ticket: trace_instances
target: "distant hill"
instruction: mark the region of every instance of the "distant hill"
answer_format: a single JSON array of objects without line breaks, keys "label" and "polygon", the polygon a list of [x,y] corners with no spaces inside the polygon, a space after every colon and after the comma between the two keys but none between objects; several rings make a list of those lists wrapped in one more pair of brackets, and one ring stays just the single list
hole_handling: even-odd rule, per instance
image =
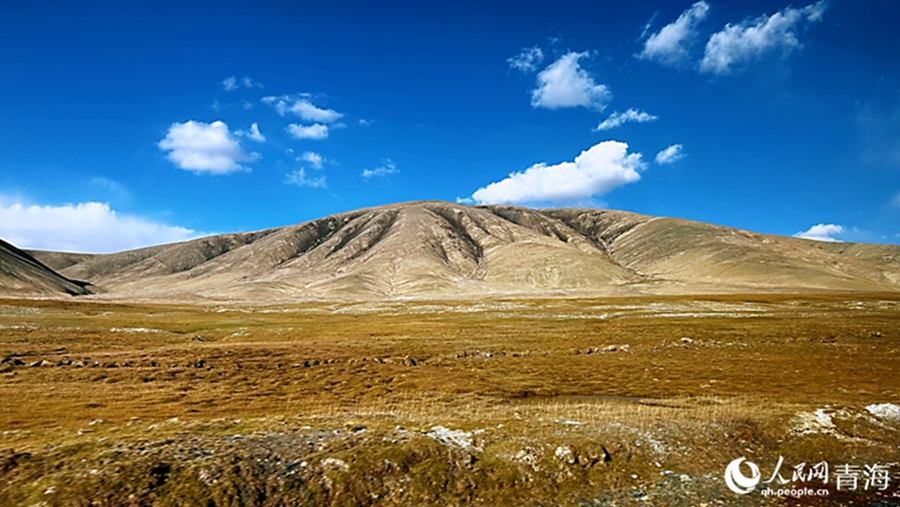
[{"label": "distant hill", "polygon": [[64,277],[29,254],[0,239],[0,295],[4,296],[69,294],[74,295],[84,295],[92,293],[86,288],[87,283],[74,280]]},{"label": "distant hill", "polygon": [[90,281],[104,290],[104,297],[158,300],[231,300],[269,302],[312,298],[451,297],[477,297],[491,295],[605,295],[812,291],[900,291],[900,247],[890,245],[830,243],[756,233],[692,221],[597,209],[536,210],[511,206],[468,206],[443,202],[413,202],[357,210],[291,226],[246,233],[227,234],[105,255],[84,255],[34,251],[30,253],[68,277]]}]

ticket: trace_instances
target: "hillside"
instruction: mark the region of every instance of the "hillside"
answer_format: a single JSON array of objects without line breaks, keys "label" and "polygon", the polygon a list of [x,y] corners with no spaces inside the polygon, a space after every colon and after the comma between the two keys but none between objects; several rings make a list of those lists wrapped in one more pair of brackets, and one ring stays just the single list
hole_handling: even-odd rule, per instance
[{"label": "hillside", "polygon": [[0,294],[5,296],[14,295],[48,295],[61,294],[80,295],[91,294],[86,288],[86,283],[64,277],[59,274],[27,253],[0,239]]},{"label": "hillside", "polygon": [[834,244],[762,234],[686,220],[654,217],[627,212],[591,209],[534,210],[515,206],[468,206],[443,202],[414,202],[377,207],[343,213],[291,226],[246,233],[227,234],[112,254],[84,256],[37,251],[32,254],[70,278],[87,280],[103,289],[108,297],[147,299],[192,299],[274,301],[308,298],[441,297],[497,295],[608,295],[731,292],[836,291],[900,291],[900,246],[838,243]]}]

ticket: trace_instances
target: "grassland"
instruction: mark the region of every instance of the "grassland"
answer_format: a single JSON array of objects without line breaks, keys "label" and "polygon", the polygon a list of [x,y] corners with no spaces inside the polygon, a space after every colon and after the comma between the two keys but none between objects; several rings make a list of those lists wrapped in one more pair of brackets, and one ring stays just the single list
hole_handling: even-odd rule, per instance
[{"label": "grassland", "polygon": [[[900,485],[900,421],[870,414],[867,405],[900,402],[900,295],[844,294],[464,301],[393,301],[358,303],[310,303],[287,306],[195,306],[103,303],[77,300],[0,300],[0,505],[754,505],[867,504],[890,501]],[[798,463],[891,464],[891,482],[885,490],[838,491],[830,480],[828,497],[795,499],[737,495],[726,488],[721,476],[729,461],[742,456],[758,464],[766,480],[784,456],[783,477]]]}]

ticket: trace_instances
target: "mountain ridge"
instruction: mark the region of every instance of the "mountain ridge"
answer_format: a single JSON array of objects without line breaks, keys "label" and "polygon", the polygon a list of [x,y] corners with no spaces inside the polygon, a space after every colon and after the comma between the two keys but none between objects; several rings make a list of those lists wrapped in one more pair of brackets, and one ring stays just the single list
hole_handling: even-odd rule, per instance
[{"label": "mountain ridge", "polygon": [[606,295],[839,290],[856,291],[900,291],[900,246],[841,243],[830,244],[795,238],[763,234],[687,220],[611,210],[572,208],[538,210],[515,206],[473,206],[437,201],[419,201],[352,210],[289,226],[242,233],[224,234],[110,254],[96,255],[32,251],[31,255],[58,269],[64,277],[88,280],[105,294],[97,297],[179,300],[287,301],[301,299],[360,299],[390,297],[442,297],[499,295]]}]

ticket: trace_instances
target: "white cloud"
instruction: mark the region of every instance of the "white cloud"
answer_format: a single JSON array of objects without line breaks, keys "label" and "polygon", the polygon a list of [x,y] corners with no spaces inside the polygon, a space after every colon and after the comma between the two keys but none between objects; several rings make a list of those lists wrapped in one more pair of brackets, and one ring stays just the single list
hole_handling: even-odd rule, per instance
[{"label": "white cloud", "polygon": [[258,123],[253,123],[249,131],[238,130],[234,134],[241,137],[247,137],[255,141],[260,142],[265,142],[266,139],[264,135],[262,135],[258,127]]},{"label": "white cloud", "polygon": [[18,202],[9,204],[0,201],[0,237],[20,248],[27,248],[60,251],[94,253],[109,253],[146,246],[184,240],[201,235],[187,228],[167,225],[136,216],[119,214],[104,203],[92,202],[54,206],[24,205]]},{"label": "white cloud", "polygon": [[373,122],[369,120],[364,119],[360,119],[358,122],[359,125],[364,127],[371,126]]},{"label": "white cloud", "polygon": [[747,20],[736,25],[727,24],[722,31],[712,35],[706,45],[704,56],[700,63],[700,71],[722,75],[730,73],[733,67],[756,59],[768,52],[778,49],[785,55],[801,45],[797,36],[797,30],[805,25],[810,25],[821,21],[826,5],[825,0],[802,8],[789,7],[770,16],[763,15],[753,20]]},{"label": "white cloud", "polygon": [[656,163],[662,165],[671,164],[685,157],[683,150],[683,145],[679,144],[674,144],[658,152],[655,158]]},{"label": "white cloud", "polygon": [[846,232],[844,226],[833,224],[824,224],[820,223],[811,227],[805,231],[799,232],[793,235],[794,237],[829,242],[837,242],[842,241],[833,236]]},{"label": "white cloud", "polygon": [[659,15],[659,11],[655,11],[651,17],[643,27],[639,39],[644,39],[649,31],[653,23]]},{"label": "white cloud", "polygon": [[387,158],[382,165],[373,169],[365,169],[362,173],[362,177],[367,179],[373,177],[381,177],[393,174],[399,173],[399,171],[391,160]]},{"label": "white cloud", "polygon": [[710,8],[709,4],[704,1],[699,1],[686,10],[673,22],[665,26],[659,31],[651,35],[646,41],[642,52],[637,56],[644,59],[655,60],[667,65],[676,65],[688,58],[688,47],[697,35],[697,26],[706,16]]},{"label": "white cloud", "polygon": [[324,109],[316,106],[309,100],[310,94],[271,96],[262,98],[263,102],[272,106],[279,115],[283,116],[290,113],[307,121],[319,123],[332,123],[343,117],[343,114],[331,109]]},{"label": "white cloud", "polygon": [[184,123],[174,123],[169,129],[165,138],[157,144],[159,148],[169,152],[167,158],[182,169],[192,171],[196,173],[225,174],[249,169],[239,163],[258,159],[258,154],[244,152],[238,140],[232,136],[227,125],[221,121],[215,121],[209,124],[191,120]]},{"label": "white cloud", "polygon": [[594,130],[601,131],[608,130],[619,127],[625,123],[632,122],[642,123],[656,121],[658,117],[645,112],[633,109],[629,109],[623,113],[615,112],[597,126]]},{"label": "white cloud", "polygon": [[236,77],[232,76],[222,81],[223,88],[227,91],[232,91],[239,88]]},{"label": "white cloud", "polygon": [[503,204],[537,202],[577,202],[607,193],[613,189],[640,179],[638,171],[646,167],[638,153],[628,153],[628,144],[616,141],[603,141],[584,151],[571,162],[564,162],[549,166],[543,163],[536,164],[522,172],[512,173],[507,178],[479,189],[473,193],[471,199],[476,202],[484,204]]},{"label": "white cloud", "polygon": [[537,76],[537,87],[532,93],[531,106],[554,109],[580,106],[602,111],[613,96],[605,85],[597,84],[594,80],[579,64],[580,59],[589,56],[588,52],[569,52],[540,72]]},{"label": "white cloud", "polygon": [[522,72],[532,72],[536,70],[538,65],[543,61],[544,57],[543,51],[539,47],[535,46],[535,47],[524,49],[517,55],[506,60],[511,67]]},{"label": "white cloud", "polygon": [[258,81],[254,80],[248,76],[244,76],[241,81],[244,86],[248,88],[263,88],[264,86],[260,83]]},{"label": "white cloud", "polygon": [[329,126],[317,123],[309,126],[294,124],[289,124],[286,130],[294,137],[298,139],[304,139],[319,140],[327,138],[329,133]]},{"label": "white cloud", "polygon": [[321,188],[326,187],[326,179],[324,176],[317,178],[308,178],[303,167],[286,175],[285,184],[295,185],[300,187]]},{"label": "white cloud", "polygon": [[263,88],[262,84],[248,76],[245,76],[239,80],[235,76],[231,76],[222,81],[223,89],[227,91],[234,91],[242,86],[248,88]]},{"label": "white cloud", "polygon": [[302,154],[298,159],[307,162],[315,169],[321,170],[323,168],[324,158],[319,154],[311,151],[307,151]]}]

